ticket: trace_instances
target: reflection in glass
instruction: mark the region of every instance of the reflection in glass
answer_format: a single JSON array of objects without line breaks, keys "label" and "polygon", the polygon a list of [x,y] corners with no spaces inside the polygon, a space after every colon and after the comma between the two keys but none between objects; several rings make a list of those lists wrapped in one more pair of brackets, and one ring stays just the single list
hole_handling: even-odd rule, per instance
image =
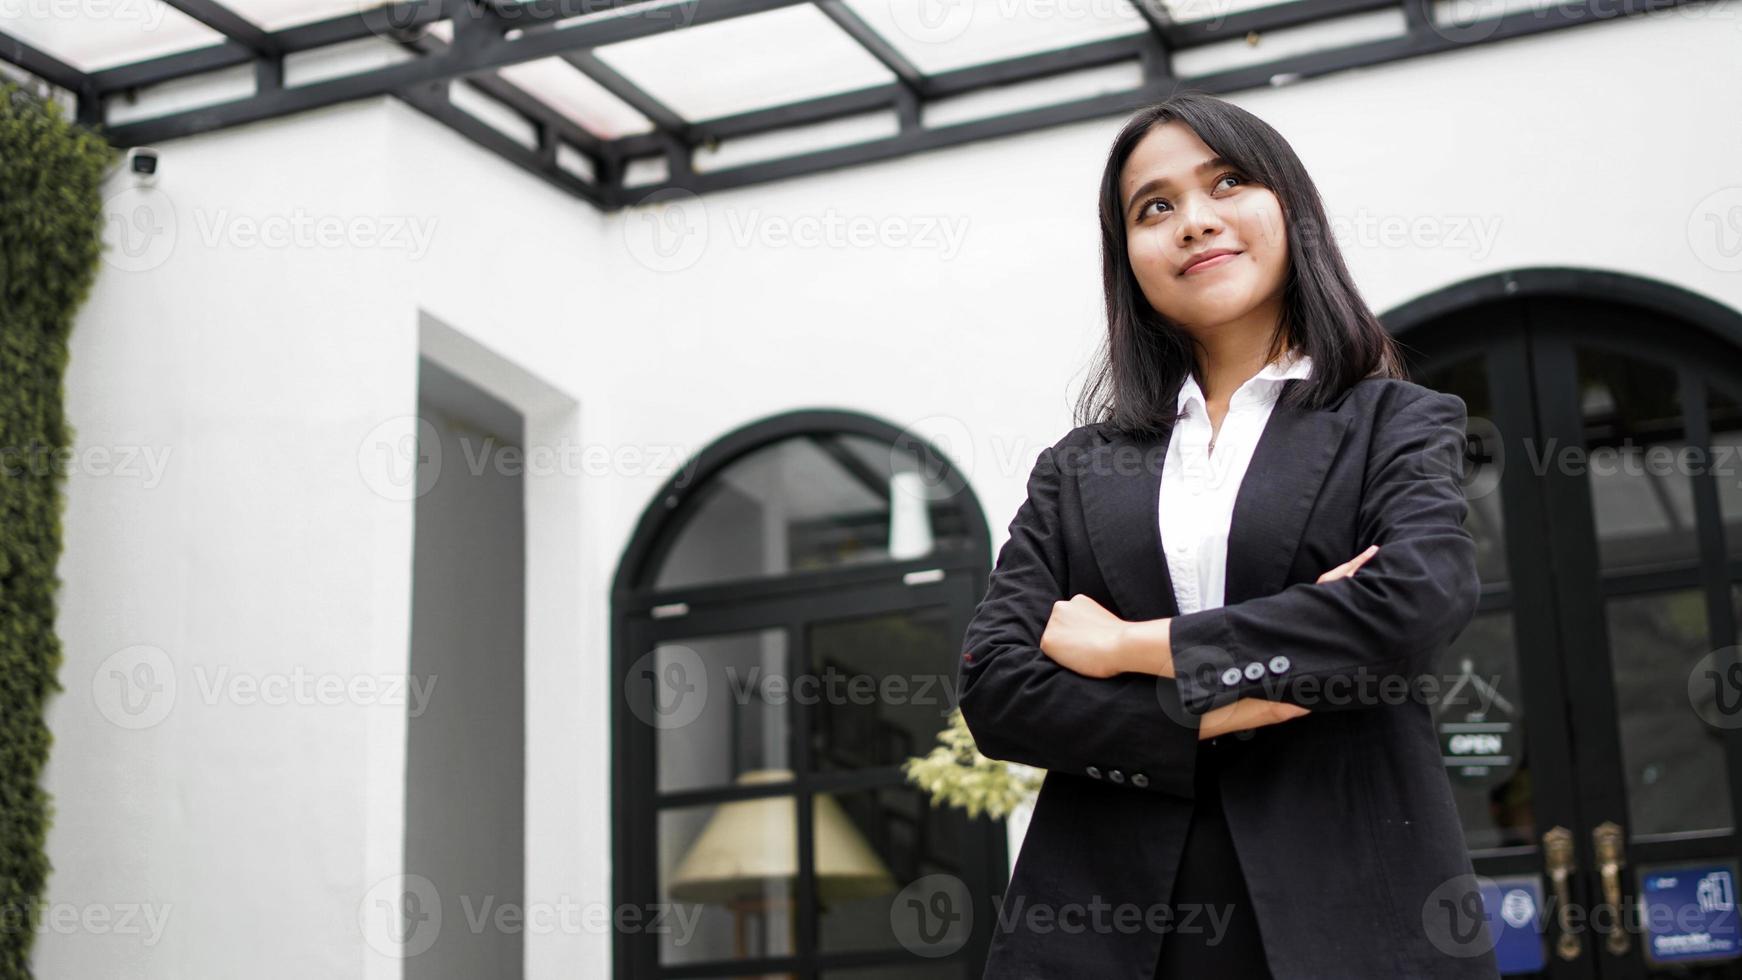
[{"label": "reflection in glass", "polygon": [[1690,676],[1708,652],[1706,608],[1702,591],[1689,589],[1607,600],[1606,609],[1629,811],[1628,833],[1633,837],[1689,831],[1726,829],[1730,826],[1731,803],[1725,769],[1724,732],[1705,723],[1690,702]]},{"label": "reflection in glass", "polygon": [[820,696],[810,702],[814,768],[824,771],[898,765],[929,747],[946,726],[953,703],[953,671],[960,631],[951,627],[949,608],[938,606],[899,610],[893,613],[815,624],[808,632],[809,656]]},{"label": "reflection in glass", "polygon": [[[659,814],[659,871],[661,907],[671,909],[670,919],[688,927],[667,929],[660,938],[662,964],[719,960],[794,954],[792,885],[797,863],[796,806],[792,797],[776,796],[706,806],[668,809]],[[790,780],[790,774],[767,770],[745,774],[744,781]]]},{"label": "reflection in glass", "polygon": [[1465,525],[1476,541],[1479,577],[1486,586],[1505,586],[1509,580],[1505,550],[1505,527],[1499,483],[1502,461],[1499,430],[1496,423],[1487,372],[1487,355],[1476,355],[1424,373],[1419,383],[1435,390],[1457,395],[1465,401],[1467,409],[1465,478],[1464,487],[1469,510]]},{"label": "reflection in glass", "polygon": [[831,970],[821,973],[822,980],[964,980],[970,976],[966,971],[963,961],[943,960],[936,962],[911,961],[875,967]]},{"label": "reflection in glass", "polygon": [[1524,711],[1511,611],[1478,614],[1442,656],[1435,670],[1442,694],[1434,708],[1448,775],[1470,849],[1483,849],[1530,843],[1535,835],[1524,729]]},{"label": "reflection in glass", "polygon": [[[964,872],[961,862],[963,819],[951,808],[930,806],[928,798],[917,787],[899,785],[837,795],[840,811],[857,839],[865,842],[889,876],[881,889],[821,891],[818,903],[818,938],[822,951],[903,950],[909,944],[927,943],[926,949],[949,949],[967,937],[959,933],[971,925],[969,917],[938,913],[938,904],[966,900],[967,894],[956,887]],[[903,890],[927,875],[950,876],[947,888]]]},{"label": "reflection in glass", "polygon": [[964,546],[968,540],[958,477],[938,459],[922,459],[912,450],[854,434],[816,433],[784,439],[743,456],[707,481],[660,567],[656,589],[768,577],[924,556],[939,548]]},{"label": "reflection in glass", "polygon": [[[704,906],[695,942],[671,942],[669,962],[790,953],[795,936],[798,855],[797,807],[792,796],[769,796],[727,802],[711,807],[674,809],[661,814],[661,877],[663,892],[674,902]],[[888,929],[887,901],[899,888],[866,831],[882,836],[887,829],[851,814],[833,794],[821,793],[812,797],[813,880],[818,902],[823,909],[847,907],[881,898],[885,906],[884,929]],[[739,786],[774,785],[792,782],[791,770],[773,769],[744,773],[737,782]],[[728,916],[731,924],[729,949],[721,934]],[[829,918],[821,920],[826,935]]]},{"label": "reflection in glass", "polygon": [[[1679,403],[1677,376],[1672,368],[1602,349],[1580,348],[1577,353],[1580,398],[1587,458],[1582,462],[1588,478],[1599,541],[1600,565],[1606,572],[1697,560],[1697,542],[1686,432]],[[1544,452],[1552,461],[1564,458],[1545,447]]]},{"label": "reflection in glass", "polygon": [[790,676],[786,631],[779,627],[722,636],[686,639],[658,645],[652,665],[653,675],[640,680],[653,686],[655,701],[659,791],[666,792],[728,785],[745,770],[789,767],[790,698],[784,691]]},{"label": "reflection in glass", "polygon": [[1707,403],[1713,453],[1710,459],[1710,469],[1717,492],[1727,545],[1727,553],[1732,558],[1742,557],[1742,405],[1735,396],[1716,387],[1716,382],[1709,379]]}]

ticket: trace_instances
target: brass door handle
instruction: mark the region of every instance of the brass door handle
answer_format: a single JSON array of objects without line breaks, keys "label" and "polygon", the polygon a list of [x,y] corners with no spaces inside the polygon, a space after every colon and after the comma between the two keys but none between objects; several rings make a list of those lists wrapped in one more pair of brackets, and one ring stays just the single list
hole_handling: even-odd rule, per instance
[{"label": "brass door handle", "polygon": [[1557,924],[1556,953],[1561,959],[1569,961],[1577,959],[1582,953],[1583,945],[1581,936],[1572,930],[1570,919],[1571,910],[1570,875],[1576,868],[1572,833],[1566,827],[1557,825],[1542,835],[1546,871],[1552,883],[1557,907]]},{"label": "brass door handle", "polygon": [[1616,956],[1626,955],[1630,947],[1630,938],[1626,928],[1622,899],[1621,868],[1625,866],[1624,839],[1623,827],[1612,821],[1606,821],[1591,830],[1605,902],[1616,911],[1615,927],[1608,933],[1605,944],[1608,952]]}]

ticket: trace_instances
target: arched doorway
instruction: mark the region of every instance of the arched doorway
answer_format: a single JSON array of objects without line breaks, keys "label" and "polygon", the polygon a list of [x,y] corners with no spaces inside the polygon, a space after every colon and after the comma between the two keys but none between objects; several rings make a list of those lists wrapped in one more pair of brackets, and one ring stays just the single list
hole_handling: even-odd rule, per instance
[{"label": "arched doorway", "polygon": [[1002,894],[1008,864],[1003,826],[939,806],[906,781],[900,763],[929,750],[951,713],[958,645],[990,573],[990,539],[977,499],[934,446],[884,422],[846,412],[810,411],[767,419],[722,437],[662,488],[640,522],[620,565],[613,596],[615,902],[636,921],[615,924],[617,978],[786,976],[832,980],[969,980],[980,976],[992,921],[977,915],[945,957],[909,941],[896,915],[911,884],[934,875],[953,875],[973,897]]},{"label": "arched doorway", "polygon": [[[1478,873],[1494,880],[1483,898],[1514,927],[1530,918],[1546,926],[1540,938],[1510,927],[1499,940],[1507,974],[1564,978],[1740,978],[1735,901],[1742,788],[1742,671],[1734,660],[1742,598],[1742,314],[1671,287],[1607,273],[1526,269],[1454,287],[1395,311],[1384,319],[1409,351],[1414,381],[1462,396],[1470,411],[1469,526],[1477,540],[1484,592],[1476,618],[1448,652],[1438,671],[1448,683],[1438,714],[1446,762]],[[1614,928],[1619,908],[1628,928]]]}]

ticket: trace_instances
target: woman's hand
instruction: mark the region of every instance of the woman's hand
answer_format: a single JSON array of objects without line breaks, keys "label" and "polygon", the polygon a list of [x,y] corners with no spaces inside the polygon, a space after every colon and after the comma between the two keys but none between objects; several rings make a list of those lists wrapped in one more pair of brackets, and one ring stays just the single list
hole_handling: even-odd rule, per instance
[{"label": "woman's hand", "polygon": [[1335,567],[1324,573],[1316,580],[1316,585],[1337,579],[1352,576],[1355,572],[1361,566],[1377,552],[1380,546],[1376,544],[1370,546],[1352,559]]},{"label": "woman's hand", "polygon": [[1239,731],[1261,727],[1292,719],[1310,713],[1309,709],[1295,704],[1248,697],[1203,713],[1199,729],[1199,740],[1209,739]]},{"label": "woman's hand", "polygon": [[[1205,712],[1200,723],[1199,740],[1213,738],[1234,732],[1266,726],[1310,714],[1310,709],[1298,705],[1261,698],[1241,698],[1230,704]],[[1319,584],[1351,576],[1377,552],[1379,545],[1372,545],[1356,556],[1321,575],[1317,580]]]},{"label": "woman's hand", "polygon": [[1087,595],[1079,593],[1067,601],[1055,601],[1039,644],[1042,651],[1055,661],[1079,674],[1095,678],[1109,678],[1128,669],[1120,660],[1121,632],[1128,624]]}]

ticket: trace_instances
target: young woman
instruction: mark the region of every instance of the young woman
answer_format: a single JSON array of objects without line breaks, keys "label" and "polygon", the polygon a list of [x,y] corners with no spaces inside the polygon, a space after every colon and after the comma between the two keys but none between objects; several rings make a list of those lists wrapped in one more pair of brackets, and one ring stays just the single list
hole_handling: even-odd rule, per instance
[{"label": "young woman", "polygon": [[1113,142],[1100,193],[1108,345],[1079,406],[1079,425],[1039,454],[983,599],[965,633],[958,702],[983,754],[1048,769],[1009,887],[997,908],[986,978],[1497,978],[1492,936],[1441,758],[1432,713],[1435,659],[1473,617],[1480,587],[1461,485],[1466,409],[1461,399],[1408,382],[1392,340],[1359,296],[1330,234],[1319,195],[1292,148],[1266,123],[1224,100],[1187,92],[1137,114]]}]

